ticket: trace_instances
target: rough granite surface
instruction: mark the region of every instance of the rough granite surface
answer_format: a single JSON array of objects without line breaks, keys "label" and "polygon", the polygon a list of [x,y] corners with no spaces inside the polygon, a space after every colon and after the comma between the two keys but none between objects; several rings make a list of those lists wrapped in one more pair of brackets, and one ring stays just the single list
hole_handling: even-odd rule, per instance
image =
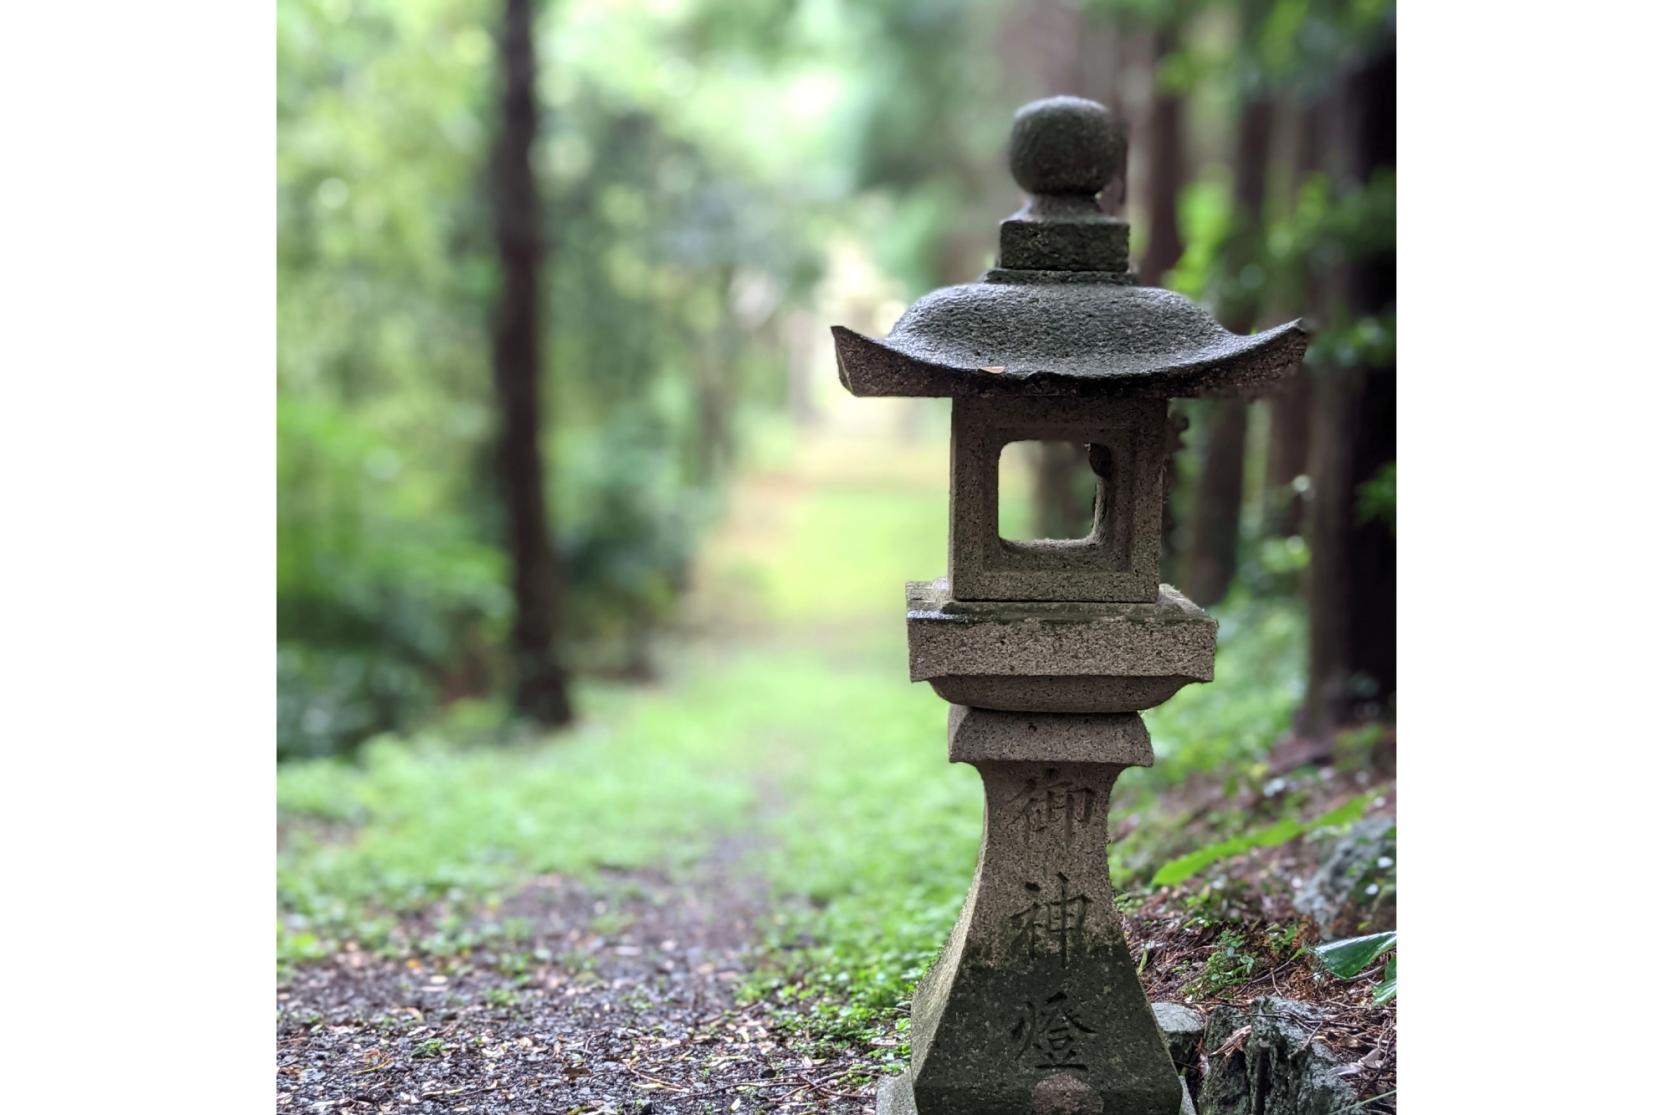
[{"label": "rough granite surface", "polygon": [[940,289],[915,302],[884,340],[875,340],[840,326],[833,327],[842,384],[855,396],[917,396],[940,397],[1051,395],[1090,398],[1116,398],[1256,395],[1295,372],[1308,344],[1308,332],[1299,320],[1248,337],[1231,334],[1184,296],[1158,288],[1088,282],[981,282]]},{"label": "rough granite surface", "polygon": [[1295,373],[1308,344],[1307,330],[1299,320],[1244,338],[1222,328],[1207,311],[1175,292],[1134,286],[1127,264],[1128,225],[1099,211],[1096,196],[1121,169],[1123,141],[1107,110],[1093,101],[1059,97],[1026,105],[1014,119],[1010,150],[1011,174],[1030,196],[1027,205],[1000,225],[1000,265],[982,281],[938,290],[915,302],[881,341],[838,326],[833,328],[842,384],[856,396],[1066,396],[1102,399],[1207,395],[1252,395]]},{"label": "rough granite surface", "polygon": [[1275,997],[1264,997],[1245,1007],[1221,1006],[1210,1016],[1205,1045],[1212,1050],[1227,1049],[1223,1055],[1212,1057],[1198,1097],[1202,1110],[1218,1115],[1338,1115],[1358,1109],[1358,1098],[1352,1086],[1338,1074],[1340,1060],[1321,1043],[1310,1038],[1323,1022],[1318,1010],[1306,1004]]},{"label": "rough granite surface", "polygon": [[1194,1068],[1206,1033],[1207,1024],[1203,1015],[1195,1009],[1179,1004],[1167,1002],[1154,1002],[1152,1011],[1163,1034],[1176,1070],[1184,1074]]},{"label": "rough granite surface", "polygon": [[1002,268],[1012,271],[1022,271],[1057,268],[1084,273],[1110,273],[1119,282],[1127,282],[1129,231],[1126,223],[1104,215],[1093,206],[1091,213],[1078,220],[1042,220],[1033,206],[1003,221],[1000,229],[999,260]]},{"label": "rough granite surface", "polygon": [[949,762],[974,762],[987,761],[1077,762],[1148,767],[1154,762],[1147,728],[1136,714],[1100,715],[1004,712],[955,705],[949,710],[948,729]]},{"label": "rough granite surface", "polygon": [[927,681],[949,702],[999,710],[1092,713],[1131,712],[1156,705],[1190,682],[1212,680],[1216,622],[1170,586],[1162,585],[1153,603],[968,602],[952,600],[946,577],[932,582],[911,582],[907,587],[910,680]]},{"label": "rough granite surface", "polygon": [[1009,163],[1014,180],[1030,195],[1028,204],[1000,226],[999,258],[1001,268],[1123,273],[1128,269],[1128,224],[1101,211],[1096,196],[1120,172],[1125,156],[1125,140],[1109,111],[1096,102],[1076,97],[1055,97],[1025,105],[1014,117],[1009,147]]},{"label": "rough granite surface", "polygon": [[[910,1076],[891,1076],[879,1084],[877,1109],[878,1115],[917,1115],[917,1108],[913,1099]],[[1199,1115],[1188,1090],[1184,1088],[1182,1080],[1180,1115]],[[1090,1108],[1097,1115],[1110,1115],[1095,1108]],[[1033,1115],[1034,1109],[1030,1108],[1028,1115]]]},{"label": "rough granite surface", "polygon": [[[1054,399],[956,399],[952,406],[951,495],[949,514],[949,580],[954,598],[971,601],[1152,602],[1157,597],[1163,515],[1168,411],[1164,400],[1138,400],[1119,406],[1097,401]],[[1087,464],[1095,478],[1096,492],[1091,530],[1081,539],[1022,541],[1003,539],[998,530],[999,460],[1005,445],[1021,441],[1063,441],[1087,446]]]},{"label": "rough granite surface", "polygon": [[1009,169],[1016,184],[1033,196],[1096,195],[1120,172],[1125,154],[1125,140],[1109,109],[1094,100],[1070,96],[1057,96],[1029,102],[1014,113],[1008,148]]},{"label": "rough granite surface", "polygon": [[[1110,790],[1124,763],[1043,761],[1022,756],[1078,753],[1087,746],[1088,717],[1013,716],[979,709],[951,710],[952,751],[971,739],[971,750],[1017,756],[1009,760],[976,760],[986,794],[982,851],[974,880],[947,946],[918,987],[912,1005],[911,1101],[919,1115],[998,1115],[1019,1112],[1123,1112],[1129,1115],[1177,1115],[1183,1090],[1160,1029],[1139,984],[1114,903],[1106,852]],[[1133,732],[1136,716],[1112,724],[1114,734]],[[1130,739],[1120,758],[1135,758]]]}]

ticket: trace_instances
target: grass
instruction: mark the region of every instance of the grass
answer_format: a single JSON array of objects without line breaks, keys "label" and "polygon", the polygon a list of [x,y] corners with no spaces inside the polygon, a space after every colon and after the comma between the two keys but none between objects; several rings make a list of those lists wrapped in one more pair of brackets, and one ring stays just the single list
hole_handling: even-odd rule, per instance
[{"label": "grass", "polygon": [[[877,460],[845,484],[827,482],[842,456],[810,457],[799,474],[765,477],[736,497],[733,526],[714,541],[699,577],[709,602],[732,593],[718,627],[742,634],[723,655],[704,644],[673,651],[662,684],[647,688],[592,684],[578,696],[586,720],[562,739],[473,746],[443,732],[368,742],[354,762],[323,760],[287,763],[279,769],[279,958],[283,965],[329,955],[348,943],[391,953],[463,947],[504,931],[490,918],[486,928],[466,915],[486,908],[534,875],[650,866],[677,871],[764,806],[818,817],[824,801],[805,800],[810,772],[843,765],[880,730],[895,733],[908,756],[933,758],[938,701],[905,685],[888,620],[898,620],[900,583],[882,553],[939,553],[945,496],[931,484],[902,482],[931,458],[897,455]],[[400,917],[422,910],[437,929],[425,942],[408,939]],[[764,550],[746,527],[763,515],[779,518]],[[795,803],[760,800],[794,791]],[[876,589],[886,576],[894,588],[885,595]]]},{"label": "grass", "polygon": [[[560,744],[461,747],[439,738],[373,740],[355,764],[320,761],[284,765],[279,774],[280,816],[290,824],[279,855],[280,960],[297,960],[335,950],[351,938],[371,948],[400,948],[394,914],[439,909],[444,926],[448,915],[485,904],[534,875],[551,872],[582,873],[601,867],[678,866],[701,854],[703,842],[740,825],[754,801],[755,784],[740,774],[743,752],[760,733],[767,693],[759,701],[739,700],[737,686],[757,681],[746,662],[682,679],[677,686],[636,694],[611,689],[587,692],[588,721]],[[317,832],[307,820],[336,822]]]}]

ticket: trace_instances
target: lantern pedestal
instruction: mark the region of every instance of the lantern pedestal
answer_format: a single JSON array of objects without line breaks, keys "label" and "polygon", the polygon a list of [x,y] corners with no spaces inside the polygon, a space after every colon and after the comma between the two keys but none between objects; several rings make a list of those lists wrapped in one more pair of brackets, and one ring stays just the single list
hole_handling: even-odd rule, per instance
[{"label": "lantern pedestal", "polygon": [[1153,762],[1147,733],[1137,714],[1022,713],[954,706],[949,713],[949,759],[973,764],[982,774],[986,799],[982,849],[976,875],[950,940],[914,995],[912,1073],[880,1097],[880,1113],[915,1111],[923,1115],[975,1115],[1024,1112],[1120,1112],[1124,1115],[1177,1115],[1181,1108],[1181,1085],[1123,939],[1106,861],[1110,788],[1124,768]]}]

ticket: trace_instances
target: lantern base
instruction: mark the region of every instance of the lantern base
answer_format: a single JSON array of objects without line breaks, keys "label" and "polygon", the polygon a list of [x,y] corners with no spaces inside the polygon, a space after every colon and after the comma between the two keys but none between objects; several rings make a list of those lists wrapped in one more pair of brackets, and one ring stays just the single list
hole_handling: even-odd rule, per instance
[{"label": "lantern base", "polygon": [[[910,1072],[885,1078],[879,1085],[876,1111],[877,1115],[917,1115],[917,1109],[913,1094]],[[1197,1115],[1191,1096],[1182,1079],[1180,1115]],[[1068,1106],[1062,1109],[1065,1114],[1078,1113],[1074,1107]]]}]

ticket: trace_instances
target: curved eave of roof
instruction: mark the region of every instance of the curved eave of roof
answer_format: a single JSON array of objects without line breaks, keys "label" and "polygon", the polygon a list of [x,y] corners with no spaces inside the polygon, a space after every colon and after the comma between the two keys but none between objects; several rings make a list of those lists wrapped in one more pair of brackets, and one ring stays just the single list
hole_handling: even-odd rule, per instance
[{"label": "curved eave of roof", "polygon": [[1029,284],[975,283],[934,292],[912,306],[885,339],[873,339],[840,326],[833,327],[842,384],[855,396],[1054,396],[1118,398],[1257,395],[1295,373],[1309,343],[1308,329],[1300,319],[1248,337],[1232,334],[1183,296],[1160,289],[1100,284]]}]

